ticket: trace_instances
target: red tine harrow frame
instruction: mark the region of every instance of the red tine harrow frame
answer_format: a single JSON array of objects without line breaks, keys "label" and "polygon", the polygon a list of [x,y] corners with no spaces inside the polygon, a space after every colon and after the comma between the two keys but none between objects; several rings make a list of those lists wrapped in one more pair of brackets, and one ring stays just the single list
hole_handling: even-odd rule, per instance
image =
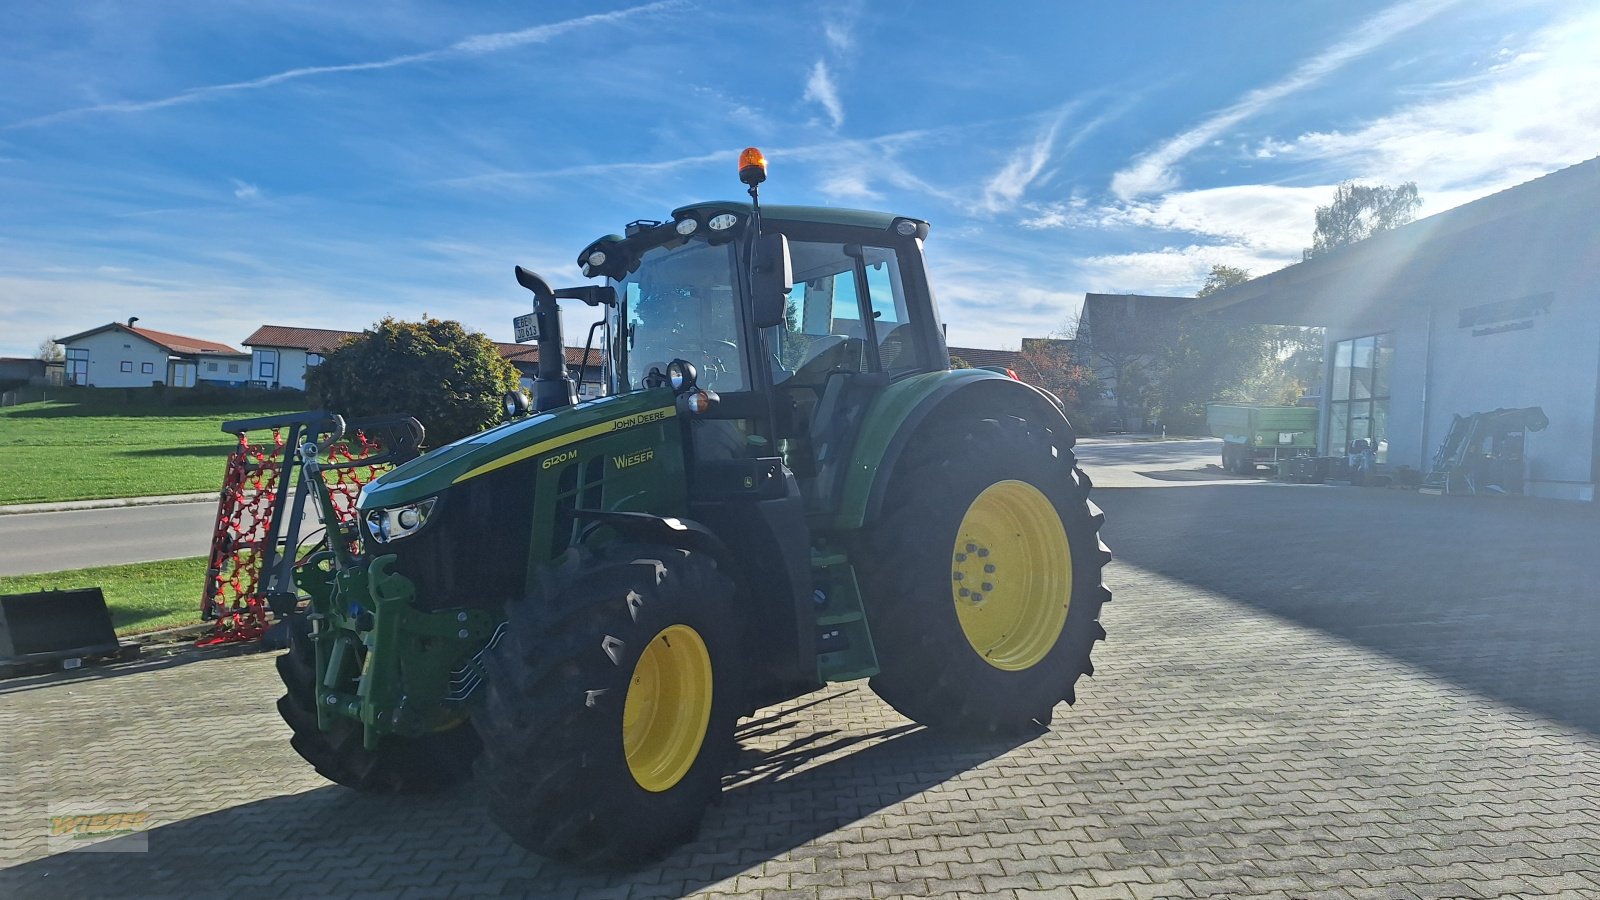
[{"label": "red tine harrow frame", "polygon": [[332,498],[338,521],[320,523],[336,537],[354,544],[358,537],[355,509],[361,488],[384,471],[419,455],[424,429],[413,417],[389,416],[346,422],[338,415],[324,412],[310,412],[223,422],[222,431],[236,435],[237,444],[228,458],[211,545],[202,602],[203,619],[214,622],[211,632],[197,641],[199,646],[260,640],[273,622],[293,613],[300,600],[292,575],[300,562],[308,491],[300,447],[315,444],[320,472]]}]

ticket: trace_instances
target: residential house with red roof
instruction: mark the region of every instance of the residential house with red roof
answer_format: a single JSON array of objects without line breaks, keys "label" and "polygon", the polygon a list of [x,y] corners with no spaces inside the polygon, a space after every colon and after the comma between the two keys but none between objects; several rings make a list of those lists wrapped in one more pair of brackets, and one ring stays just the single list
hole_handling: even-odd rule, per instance
[{"label": "residential house with red roof", "polygon": [[[263,386],[304,389],[306,373],[346,340],[358,336],[360,332],[273,325],[263,325],[242,342],[252,350],[251,380]],[[567,363],[575,378],[582,370],[584,383],[581,396],[585,398],[600,396],[602,353],[598,348],[591,350],[586,368],[583,349],[568,347],[565,352]],[[539,353],[536,345],[496,342],[496,350],[519,370],[524,388],[530,388],[536,372]]]},{"label": "residential house with red roof", "polygon": [[249,364],[249,355],[225,344],[136,326],[139,317],[132,317],[125,323],[112,323],[56,340],[65,350],[65,384],[101,387],[149,387],[155,384],[177,387],[191,387],[206,381],[236,384],[244,382]]}]

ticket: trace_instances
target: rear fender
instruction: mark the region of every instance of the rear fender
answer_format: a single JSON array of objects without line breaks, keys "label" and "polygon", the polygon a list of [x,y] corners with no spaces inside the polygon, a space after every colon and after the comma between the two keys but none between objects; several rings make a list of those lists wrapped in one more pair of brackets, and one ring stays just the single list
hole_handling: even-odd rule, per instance
[{"label": "rear fender", "polygon": [[1011,415],[1047,425],[1059,436],[1058,447],[1064,453],[1075,444],[1075,433],[1061,411],[1044,392],[996,372],[970,369],[922,374],[893,384],[876,399],[865,416],[863,429],[855,443],[851,463],[833,525],[838,530],[855,530],[876,518],[881,510],[887,488],[907,450],[916,440],[928,439],[936,424]]}]

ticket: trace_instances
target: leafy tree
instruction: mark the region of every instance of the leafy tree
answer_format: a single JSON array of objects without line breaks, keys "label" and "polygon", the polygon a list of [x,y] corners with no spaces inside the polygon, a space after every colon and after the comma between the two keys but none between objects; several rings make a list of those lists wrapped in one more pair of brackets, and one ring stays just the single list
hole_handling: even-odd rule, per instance
[{"label": "leafy tree", "polygon": [[64,360],[64,350],[52,336],[40,342],[36,355],[37,359],[49,362]]},{"label": "leafy tree", "polygon": [[1411,222],[1422,203],[1415,182],[1406,182],[1397,187],[1384,185],[1370,186],[1347,182],[1338,185],[1333,202],[1328,206],[1318,206],[1315,215],[1316,223],[1312,247],[1303,250],[1303,258],[1308,260],[1336,249],[1365,239],[1377,233]]},{"label": "leafy tree", "polygon": [[1050,392],[1061,400],[1069,413],[1081,412],[1087,402],[1098,397],[1102,391],[1099,381],[1090,367],[1081,363],[1076,357],[1075,342],[1056,335],[1043,339],[1024,339],[1022,348],[1018,355],[1019,363],[1014,370],[1021,380]]},{"label": "leafy tree", "polygon": [[498,353],[494,344],[482,334],[466,331],[459,322],[429,318],[417,323],[385,318],[365,333],[346,342],[307,373],[307,392],[316,404],[351,418],[395,413],[414,416],[427,428],[429,445],[438,446],[479,431],[501,418],[501,396],[518,385],[518,371]]},{"label": "leafy tree", "polygon": [[[1171,339],[1156,355],[1151,366],[1160,373],[1153,392],[1153,403],[1160,418],[1175,430],[1198,430],[1204,422],[1204,404],[1213,401],[1251,401],[1293,405],[1322,374],[1322,329],[1296,326],[1235,324],[1211,316],[1191,315],[1182,318],[1175,327]],[[1251,277],[1245,269],[1215,264],[1196,297],[1206,297],[1247,281]]]},{"label": "leafy tree", "polygon": [[968,369],[973,368],[971,364],[963,358],[957,355],[952,355],[949,357],[951,370]]},{"label": "leafy tree", "polygon": [[[1274,346],[1266,326],[1233,324],[1210,316],[1185,315],[1176,326],[1171,340],[1157,351],[1154,363],[1161,373],[1154,390],[1158,416],[1174,430],[1198,430],[1204,419],[1204,403],[1217,400],[1251,400],[1263,384],[1273,359]],[[1249,280],[1249,272],[1232,266],[1214,265],[1197,297],[1206,297]]]}]

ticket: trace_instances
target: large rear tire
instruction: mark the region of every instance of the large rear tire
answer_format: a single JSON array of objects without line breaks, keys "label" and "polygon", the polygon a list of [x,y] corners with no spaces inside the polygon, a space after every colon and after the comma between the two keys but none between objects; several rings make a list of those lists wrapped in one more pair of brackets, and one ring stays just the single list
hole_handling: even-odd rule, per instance
[{"label": "large rear tire", "polygon": [[1090,658],[1094,642],[1106,636],[1098,621],[1101,605],[1111,598],[1100,575],[1111,554],[1097,536],[1104,515],[1087,499],[1091,483],[1056,436],[1020,418],[985,419],[974,428],[925,442],[890,485],[883,518],[870,528],[860,563],[868,616],[882,671],[870,686],[902,714],[925,725],[980,732],[1012,731],[1049,723],[1054,705],[1074,701],[1076,679],[1094,671]]},{"label": "large rear tire", "polygon": [[472,764],[482,747],[471,726],[463,723],[448,730],[415,737],[385,736],[374,751],[364,749],[362,725],[349,718],[338,717],[331,732],[319,729],[315,704],[315,651],[308,622],[302,614],[288,618],[289,650],[278,657],[275,664],[287,691],[276,704],[281,715],[292,730],[291,746],[328,780],[363,792],[422,793],[447,789],[472,777]]},{"label": "large rear tire", "polygon": [[487,783],[490,816],[521,845],[548,857],[583,867],[628,868],[654,861],[695,836],[706,807],[719,795],[722,770],[734,746],[734,723],[739,705],[733,586],[710,557],[664,546],[616,543],[595,550],[577,549],[551,571],[544,572],[533,595],[509,608],[506,634],[489,656],[484,710],[473,719],[486,745],[481,771]]}]

